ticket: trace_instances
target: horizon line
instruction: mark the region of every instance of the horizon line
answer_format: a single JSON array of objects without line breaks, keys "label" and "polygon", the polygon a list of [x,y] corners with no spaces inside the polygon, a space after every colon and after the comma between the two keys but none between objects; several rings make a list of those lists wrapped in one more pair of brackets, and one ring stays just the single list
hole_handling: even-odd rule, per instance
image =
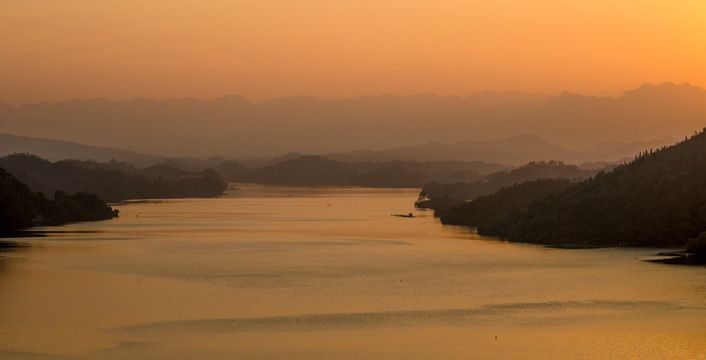
[{"label": "horizon line", "polygon": [[673,86],[678,86],[695,88],[706,90],[706,89],[692,84],[688,82],[676,83],[669,81],[663,81],[658,84],[650,83],[644,83],[638,87],[624,91],[619,97],[607,96],[586,95],[563,90],[556,95],[540,92],[535,92],[520,90],[508,90],[502,91],[489,89],[473,93],[465,96],[457,94],[441,95],[431,92],[420,92],[407,95],[402,95],[389,93],[367,94],[349,97],[333,97],[329,98],[313,95],[302,94],[290,96],[279,96],[260,101],[254,101],[243,95],[233,94],[227,94],[211,98],[202,98],[193,96],[157,98],[149,98],[141,96],[136,96],[129,98],[116,99],[103,96],[88,98],[73,98],[68,100],[27,102],[18,104],[12,104],[5,102],[0,102],[0,105],[4,105],[12,107],[20,107],[30,105],[36,105],[59,104],[80,101],[97,101],[95,100],[108,101],[114,103],[126,102],[138,100],[157,102],[180,101],[187,100],[208,101],[212,102],[227,98],[240,98],[253,105],[261,105],[270,102],[281,100],[290,100],[301,98],[329,101],[353,100],[371,97],[384,97],[407,98],[421,96],[434,96],[440,98],[454,98],[465,99],[484,94],[506,94],[517,93],[531,95],[544,95],[550,98],[558,97],[566,94],[582,96],[592,98],[602,98],[619,99],[629,92],[648,87]]}]

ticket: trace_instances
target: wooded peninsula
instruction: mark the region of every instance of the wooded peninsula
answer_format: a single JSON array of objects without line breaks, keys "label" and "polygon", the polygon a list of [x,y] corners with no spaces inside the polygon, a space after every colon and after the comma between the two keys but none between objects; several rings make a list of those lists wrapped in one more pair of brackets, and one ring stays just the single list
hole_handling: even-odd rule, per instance
[{"label": "wooded peninsula", "polygon": [[594,176],[582,181],[573,183],[566,179],[545,179],[530,181],[503,188],[494,193],[449,206],[440,206],[435,209],[443,223],[475,227],[480,234],[499,237],[511,241],[562,246],[619,246],[686,247],[688,252],[704,254],[706,249],[706,151],[706,129],[675,145],[641,153],[631,161],[618,166],[610,172],[600,171]]}]

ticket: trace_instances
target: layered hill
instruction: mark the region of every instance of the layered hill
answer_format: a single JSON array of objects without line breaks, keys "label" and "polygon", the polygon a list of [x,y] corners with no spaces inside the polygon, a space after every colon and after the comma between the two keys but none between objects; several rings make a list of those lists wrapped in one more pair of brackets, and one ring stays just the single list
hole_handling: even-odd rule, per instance
[{"label": "layered hill", "polygon": [[57,161],[69,159],[82,160],[90,160],[100,162],[108,162],[112,160],[129,163],[138,166],[146,166],[155,165],[165,160],[162,157],[137,153],[135,152],[117,149],[94,146],[83,145],[72,142],[5,134],[0,134],[0,156],[4,156],[17,153],[28,153],[52,161]]},{"label": "layered hill", "polygon": [[[376,151],[370,150],[360,150],[342,153],[333,153],[322,155],[330,160],[353,163],[368,162],[413,161],[425,162],[442,161],[459,161],[464,162],[475,161],[518,166],[534,161],[550,161],[555,160],[578,164],[602,162],[617,162],[633,156],[636,153],[674,143],[668,139],[627,143],[621,142],[606,142],[578,151],[555,145],[531,134],[523,134],[495,140],[481,141],[464,141],[451,144],[432,142],[425,145],[402,147]],[[221,156],[213,156],[206,158],[183,157],[169,158],[116,149],[83,145],[64,141],[0,134],[0,157],[17,153],[29,153],[51,161],[56,161],[69,159],[102,162],[116,161],[130,164],[139,168],[165,163],[184,170],[197,171],[218,166],[231,160]],[[291,152],[284,155],[262,158],[238,159],[237,163],[245,167],[256,168],[273,165],[286,160],[302,157],[301,153]]]},{"label": "layered hill", "polygon": [[[706,90],[687,84],[675,84],[667,82],[658,85],[646,84],[639,88],[627,91],[619,98],[598,98],[565,92],[551,99],[542,109],[514,126],[525,132],[532,132],[558,144],[574,144],[579,146],[588,147],[600,141],[623,141],[628,137],[635,140],[658,139],[670,135],[678,139],[690,134],[695,129],[701,128],[706,120]],[[560,141],[564,135],[569,142]],[[530,131],[538,128],[543,130],[539,131]]]},{"label": "layered hill", "polygon": [[576,182],[593,176],[600,169],[581,169],[576,166],[555,161],[547,162],[531,162],[523,166],[509,170],[502,170],[482,177],[473,182],[432,182],[425,184],[422,188],[422,198],[427,198],[417,202],[415,206],[435,209],[438,215],[455,205],[466,203],[482,196],[491,194],[504,188],[530,181],[542,179],[564,179],[570,182]]},{"label": "layered hill", "polygon": [[[218,154],[228,158],[251,156],[270,156],[292,152],[315,154],[340,153],[363,149],[375,150],[394,149],[433,142],[451,144],[460,149],[477,147],[473,143],[506,138],[520,134],[534,134],[550,143],[576,151],[604,142],[630,143],[670,137],[677,139],[689,134],[691,129],[702,127],[706,114],[706,91],[697,87],[664,83],[656,86],[648,85],[626,92],[620,98],[601,98],[565,93],[555,97],[517,92],[498,93],[487,92],[464,97],[430,95],[400,96],[386,95],[327,100],[303,96],[285,99],[276,99],[256,104],[234,95],[213,100],[171,99],[160,101],[141,99],[118,101],[97,99],[0,107],[0,132],[16,135],[55,139],[102,147],[126,149],[143,153],[174,157],[200,157]],[[462,150],[475,156],[464,161],[497,161],[483,158],[483,152]],[[447,151],[433,144],[418,152]],[[392,160],[388,158],[362,158],[356,161]],[[556,156],[534,160],[571,160]],[[416,158],[416,160],[441,160],[437,158]],[[512,153],[512,142],[505,149]],[[606,147],[593,149],[601,153]]]},{"label": "layered hill", "polygon": [[522,134],[496,140],[476,141],[464,141],[453,143],[432,142],[421,146],[410,146],[377,151],[358,151],[330,154],[325,156],[330,159],[350,162],[373,161],[410,160],[423,161],[440,161],[451,160],[466,161],[470,159],[488,162],[518,166],[535,161],[560,161],[577,164],[601,162],[617,162],[630,158],[636,153],[674,143],[671,139],[665,138],[658,140],[629,142],[602,142],[581,150],[572,150],[566,147],[556,145],[548,142],[535,135],[529,134]]},{"label": "layered hill", "polygon": [[525,184],[455,208],[442,217],[442,222],[474,226],[484,235],[498,236],[513,241],[558,245],[645,246],[684,246],[687,240],[695,238],[706,229],[706,130],[676,145],[640,154],[633,161],[617,167],[609,172],[599,172],[596,176],[565,189],[558,187],[543,192],[549,195],[540,199],[530,198],[509,209],[496,211],[492,219],[479,215],[506,202],[508,191],[522,193],[523,189],[535,185]]},{"label": "layered hill", "polygon": [[441,161],[431,162],[405,161],[367,162],[348,162],[336,161],[320,156],[301,155],[296,157],[286,158],[274,164],[260,167],[246,167],[234,162],[227,162],[213,168],[218,172],[228,181],[237,182],[246,182],[281,185],[306,186],[326,185],[382,187],[420,187],[428,181],[473,181],[491,173],[507,169],[504,165],[480,162]]},{"label": "layered hill", "polygon": [[68,195],[61,191],[54,193],[54,199],[48,199],[41,193],[34,192],[25,184],[21,182],[4,169],[0,167],[0,236],[12,236],[18,230],[35,225],[57,225],[69,222],[103,220],[112,218],[117,216],[118,212],[105,204],[103,200],[99,199],[96,195],[84,192]]},{"label": "layered hill", "polygon": [[166,164],[162,164],[142,169],[136,168],[128,164],[115,161],[104,163],[91,161],[65,160],[53,162],[29,154],[14,154],[0,158],[0,165],[12,173],[18,179],[25,183],[34,191],[52,194],[59,190],[67,193],[90,192],[109,202],[115,202],[128,199],[194,197],[212,197],[221,195],[227,184],[214,170],[205,170],[201,172],[193,172],[180,170]]},{"label": "layered hill", "polygon": [[28,104],[19,106],[0,106],[0,132],[17,135],[56,139],[95,146],[127,149],[144,153],[174,156],[208,156],[219,154],[230,157],[253,155],[275,155],[294,151],[302,153],[319,154],[360,149],[378,149],[424,143],[431,140],[450,141],[465,141],[471,123],[512,121],[526,117],[538,110],[549,100],[549,96],[515,92],[503,93],[486,92],[463,98],[452,96],[443,97],[429,94],[406,96],[381,95],[329,100],[303,96],[275,99],[256,104],[235,95],[212,100],[174,99],[159,101],[138,98],[121,101],[102,99],[78,100],[59,103]]}]

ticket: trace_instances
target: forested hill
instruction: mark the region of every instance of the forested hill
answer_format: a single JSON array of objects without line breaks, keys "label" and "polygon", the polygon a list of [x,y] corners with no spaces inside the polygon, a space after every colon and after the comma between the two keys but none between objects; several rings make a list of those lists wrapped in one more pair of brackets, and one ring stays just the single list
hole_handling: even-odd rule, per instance
[{"label": "forested hill", "polygon": [[201,172],[192,172],[177,169],[169,165],[162,164],[142,169],[138,169],[130,165],[114,161],[107,163],[101,163],[90,161],[66,160],[51,162],[33,155],[23,154],[14,154],[0,158],[0,166],[4,167],[33,190],[51,194],[58,190],[70,193],[88,191],[96,194],[105,201],[114,202],[129,199],[193,197],[213,197],[221,195],[227,184],[214,170],[205,170]]},{"label": "forested hill", "polygon": [[444,211],[448,207],[475,199],[480,196],[491,194],[501,189],[525,182],[540,179],[554,179],[561,178],[575,181],[587,179],[595,174],[598,170],[581,169],[576,166],[557,161],[531,162],[521,167],[515,169],[498,171],[468,183],[464,182],[448,183],[431,182],[423,186],[421,195],[426,196],[428,200],[416,202],[418,207],[425,207]]},{"label": "forested hill", "polygon": [[474,181],[493,172],[508,169],[508,166],[481,162],[441,161],[420,162],[416,161],[354,162],[345,162],[331,160],[325,157],[300,155],[292,158],[287,158],[277,163],[261,167],[248,168],[233,162],[226,162],[214,168],[228,181],[237,182],[247,182],[294,186],[356,186],[379,187],[420,187],[424,184],[431,181]]},{"label": "forested hill", "polygon": [[32,192],[28,186],[18,180],[4,169],[0,168],[0,236],[6,236],[13,235],[17,230],[34,225],[58,225],[68,222],[102,220],[117,217],[118,211],[111,208],[95,195],[83,192],[70,195],[60,192],[55,193],[54,200],[47,199],[42,193]]},{"label": "forested hill", "polygon": [[[651,246],[683,246],[689,238],[695,238],[706,229],[706,129],[700,133],[695,133],[691,138],[673,146],[640,154],[631,162],[617,167],[611,172],[600,172],[594,177],[562,191],[551,194],[524,207],[516,207],[493,219],[493,226],[484,226],[482,219],[467,219],[471,214],[466,207],[457,207],[446,216],[446,223],[473,224],[484,235],[498,236],[513,241],[558,245]],[[492,201],[486,200],[487,206],[492,207]]]}]

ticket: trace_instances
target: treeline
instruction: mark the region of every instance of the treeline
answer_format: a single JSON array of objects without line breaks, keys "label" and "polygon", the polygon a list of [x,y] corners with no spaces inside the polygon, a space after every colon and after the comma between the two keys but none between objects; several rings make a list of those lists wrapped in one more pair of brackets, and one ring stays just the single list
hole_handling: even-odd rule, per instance
[{"label": "treeline", "polygon": [[68,222],[102,220],[118,216],[118,210],[113,210],[94,194],[84,192],[68,195],[60,191],[56,192],[53,200],[46,198],[42,192],[34,192],[25,184],[18,180],[4,169],[0,167],[0,236],[9,236],[14,234],[17,230],[31,226],[46,225],[60,225]]},{"label": "treeline", "polygon": [[0,164],[35,191],[51,194],[59,190],[67,193],[90,192],[109,202],[115,202],[127,199],[146,198],[209,197],[213,197],[221,195],[227,184],[218,173],[212,170],[204,170],[200,172],[185,171],[165,164],[139,169],[125,163],[113,161],[102,163],[90,161],[66,160],[51,162],[30,154],[14,154],[0,158]]},{"label": "treeline", "polygon": [[[512,241],[557,245],[640,246],[673,247],[684,246],[689,239],[698,239],[700,234],[706,230],[706,129],[700,133],[695,133],[691,138],[673,146],[639,154],[630,162],[619,166],[609,172],[601,171],[593,177],[566,188],[561,183],[539,182],[521,184],[444,212],[441,219],[446,223],[475,226],[481,234],[500,237]],[[693,249],[705,248],[698,240],[691,240],[689,247]],[[514,197],[534,191],[535,195],[513,200]]]},{"label": "treeline", "polygon": [[445,210],[455,205],[464,203],[482,196],[491,194],[504,188],[530,181],[541,179],[552,179],[561,178],[576,181],[586,179],[594,175],[598,171],[594,169],[582,169],[576,166],[557,161],[543,161],[539,162],[531,162],[521,167],[510,170],[502,170],[480,178],[472,182],[461,182],[449,183],[433,182],[425,184],[422,188],[421,199],[415,206],[430,208],[437,210]]},{"label": "treeline", "polygon": [[312,156],[303,155],[292,158],[288,158],[273,164],[260,167],[247,167],[235,162],[225,162],[213,168],[218,172],[228,181],[235,182],[247,182],[267,184],[296,186],[311,185],[360,186],[375,187],[420,187],[424,184],[431,181],[474,181],[494,172],[506,169],[508,166],[479,162],[443,161],[420,162],[416,161],[354,162],[335,161],[321,156]]},{"label": "treeline", "polygon": [[440,217],[442,223],[447,224],[462,225],[476,227],[479,233],[484,234],[496,233],[501,229],[516,220],[520,212],[524,211],[534,201],[545,197],[551,194],[563,191],[575,185],[569,179],[560,178],[556,179],[542,179],[526,182],[501,189],[493,194],[481,196],[472,201],[460,203],[452,207],[441,207],[435,210],[435,215]]},{"label": "treeline", "polygon": [[138,198],[211,197],[220,195],[227,186],[227,182],[254,183],[294,186],[330,186],[405,187],[418,188],[429,182],[473,182],[487,177],[491,174],[509,170],[509,166],[481,162],[443,161],[419,162],[415,161],[355,162],[334,161],[322,156],[292,154],[278,161],[260,166],[248,166],[232,161],[223,161],[214,166],[215,159],[209,159],[212,169],[201,170],[204,164],[197,162],[187,162],[182,159],[172,159],[165,163],[144,168],[138,168],[123,162],[112,161],[105,163],[90,161],[66,160],[51,162],[30,154],[14,154],[0,158],[0,165],[12,172],[17,178],[26,183],[34,190],[50,194],[59,189],[68,193],[89,191],[110,202]]}]

